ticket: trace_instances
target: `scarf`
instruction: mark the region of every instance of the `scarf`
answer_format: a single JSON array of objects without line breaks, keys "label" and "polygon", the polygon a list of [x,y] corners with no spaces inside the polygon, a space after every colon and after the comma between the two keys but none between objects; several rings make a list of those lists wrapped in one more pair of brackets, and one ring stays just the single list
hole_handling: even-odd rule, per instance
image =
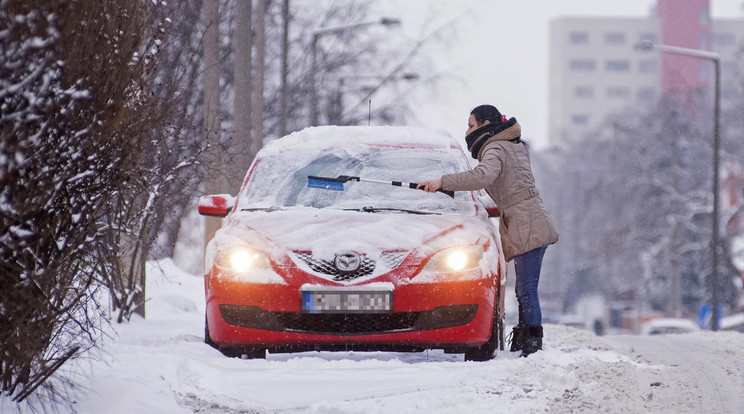
[{"label": "scarf", "polygon": [[[486,142],[492,137],[515,125],[517,123],[516,119],[513,117],[505,122],[493,123],[489,123],[476,129],[466,136],[466,141],[467,147],[474,159],[477,159],[481,149]],[[521,138],[517,137],[512,139],[517,141]]]}]

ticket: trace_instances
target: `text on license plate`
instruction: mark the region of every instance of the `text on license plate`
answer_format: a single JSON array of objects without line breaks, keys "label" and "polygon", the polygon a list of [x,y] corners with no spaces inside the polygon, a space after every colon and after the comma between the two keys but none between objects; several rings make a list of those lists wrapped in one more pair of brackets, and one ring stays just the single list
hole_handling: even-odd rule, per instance
[{"label": "text on license plate", "polygon": [[352,312],[363,313],[382,313],[392,311],[392,292],[388,291],[346,291],[335,290],[331,291],[302,291],[302,311],[308,313],[348,313]]}]

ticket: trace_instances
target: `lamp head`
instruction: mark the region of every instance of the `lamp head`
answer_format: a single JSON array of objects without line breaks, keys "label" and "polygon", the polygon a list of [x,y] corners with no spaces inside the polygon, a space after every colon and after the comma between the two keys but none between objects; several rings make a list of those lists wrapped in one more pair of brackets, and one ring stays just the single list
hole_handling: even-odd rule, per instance
[{"label": "lamp head", "polygon": [[642,40],[635,45],[635,49],[645,51],[650,51],[654,49],[654,45],[652,41],[648,40]]}]

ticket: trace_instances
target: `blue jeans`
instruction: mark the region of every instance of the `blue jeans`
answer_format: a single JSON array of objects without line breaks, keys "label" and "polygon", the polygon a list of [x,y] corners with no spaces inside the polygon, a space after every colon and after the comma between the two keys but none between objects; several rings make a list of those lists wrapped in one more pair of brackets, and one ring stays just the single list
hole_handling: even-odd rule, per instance
[{"label": "blue jeans", "polygon": [[517,256],[513,259],[516,273],[516,285],[515,289],[519,307],[519,324],[531,326],[542,325],[542,318],[538,294],[538,286],[543,257],[548,245],[546,245]]}]

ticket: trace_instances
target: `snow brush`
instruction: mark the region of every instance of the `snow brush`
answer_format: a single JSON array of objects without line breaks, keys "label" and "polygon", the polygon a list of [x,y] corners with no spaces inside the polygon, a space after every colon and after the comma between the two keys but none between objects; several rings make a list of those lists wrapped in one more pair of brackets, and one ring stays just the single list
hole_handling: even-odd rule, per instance
[{"label": "snow brush", "polygon": [[[308,176],[308,187],[314,188],[318,188],[337,191],[344,191],[343,184],[350,181],[384,184],[401,187],[407,187],[415,190],[419,183],[409,183],[398,181],[388,181],[362,178],[355,176],[350,176],[342,175],[335,178],[328,177]],[[445,194],[454,199],[454,191],[446,191],[439,188],[437,191]]]}]

